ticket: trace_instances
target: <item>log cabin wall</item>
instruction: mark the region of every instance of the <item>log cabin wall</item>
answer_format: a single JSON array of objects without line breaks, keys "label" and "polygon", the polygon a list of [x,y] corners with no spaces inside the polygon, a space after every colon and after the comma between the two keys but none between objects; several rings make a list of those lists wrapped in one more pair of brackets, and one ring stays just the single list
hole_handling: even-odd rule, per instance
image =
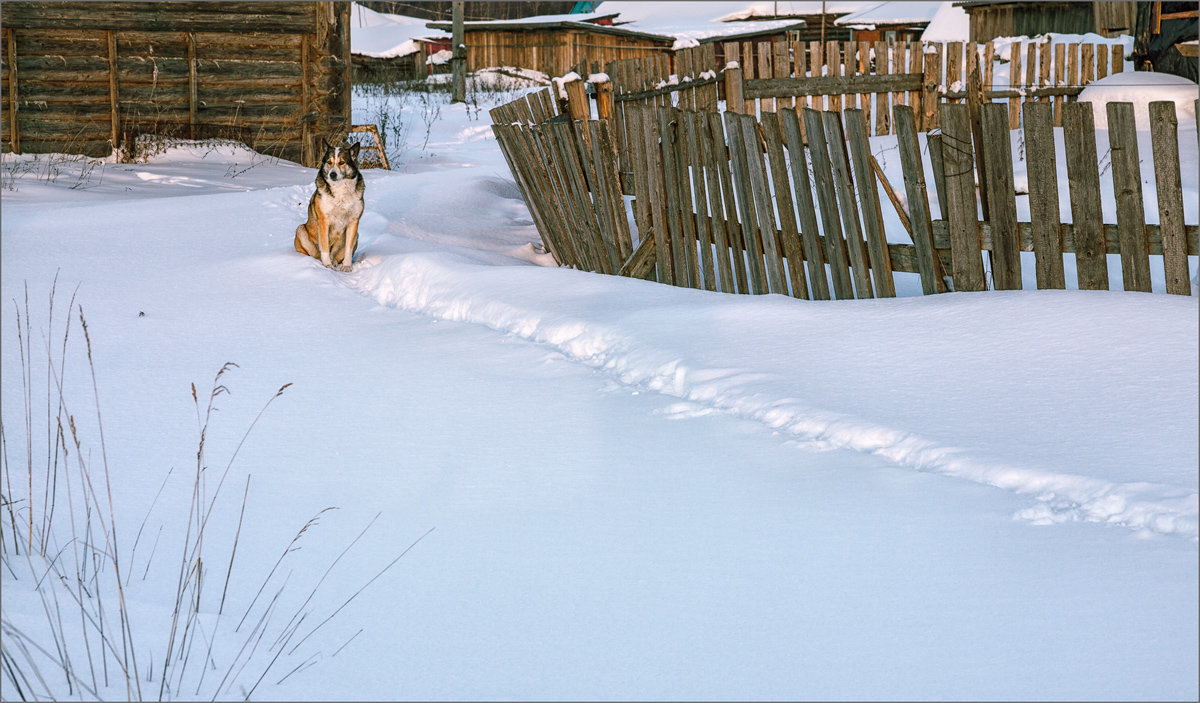
[{"label": "log cabin wall", "polygon": [[348,2],[32,2],[8,1],[0,9],[2,150],[20,153],[60,152],[104,157],[142,135],[199,139],[224,138],[240,140],[260,152],[313,166],[320,155],[321,138],[341,138],[350,127],[351,72]]}]

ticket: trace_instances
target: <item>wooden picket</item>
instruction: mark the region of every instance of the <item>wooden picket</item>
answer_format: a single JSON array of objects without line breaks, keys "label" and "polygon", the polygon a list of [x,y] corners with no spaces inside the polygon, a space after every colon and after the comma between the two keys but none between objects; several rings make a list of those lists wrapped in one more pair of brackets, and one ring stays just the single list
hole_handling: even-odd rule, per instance
[{"label": "wooden picket", "polygon": [[[1062,104],[1071,223],[1060,222],[1053,96],[1022,105],[1024,149],[1039,155],[1027,163],[1030,222],[1018,222],[1009,106],[1005,103],[982,103],[975,136],[968,104],[948,102],[939,106],[941,160],[931,159],[943,215],[933,218],[917,124],[924,105],[892,105],[889,122],[897,135],[906,199],[896,195],[871,154],[869,99],[838,111],[784,106],[756,115],[630,103],[621,119],[570,120],[549,94],[536,93],[492,110],[495,135],[547,249],[560,264],[594,272],[642,277],[668,284],[729,293],[780,294],[815,300],[895,296],[895,273],[918,273],[923,293],[1023,288],[1022,252],[1032,252],[1037,288],[1065,289],[1064,255],[1074,255],[1078,289],[1109,289],[1107,256],[1120,255],[1123,290],[1150,291],[1151,268],[1162,267],[1168,293],[1190,295],[1189,257],[1198,255],[1200,226],[1184,223],[1175,103],[1154,103],[1151,112],[1152,159],[1160,223],[1145,223],[1140,158],[1130,103],[1107,104],[1109,166],[1100,172],[1091,103]],[[912,244],[887,242],[880,188],[898,211]],[[1117,221],[1102,221],[1101,176],[1111,182]],[[617,146],[622,129],[629,149]],[[988,199],[988,217],[982,217],[982,199]],[[622,156],[631,171],[622,179]]]}]

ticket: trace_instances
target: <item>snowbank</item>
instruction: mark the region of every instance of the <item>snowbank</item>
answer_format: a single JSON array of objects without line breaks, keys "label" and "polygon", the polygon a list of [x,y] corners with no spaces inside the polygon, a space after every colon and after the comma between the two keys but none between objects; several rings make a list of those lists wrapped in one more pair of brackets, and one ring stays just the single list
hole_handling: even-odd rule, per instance
[{"label": "snowbank", "polygon": [[1180,129],[1194,131],[1196,127],[1195,101],[1200,97],[1200,86],[1190,80],[1170,74],[1153,72],[1136,72],[1115,74],[1087,85],[1077,98],[1079,102],[1088,102],[1094,104],[1093,115],[1096,129],[1108,129],[1106,102],[1131,102],[1134,106],[1135,122],[1139,130],[1148,130],[1150,122],[1149,103],[1156,101],[1173,101],[1176,106],[1176,114]]}]

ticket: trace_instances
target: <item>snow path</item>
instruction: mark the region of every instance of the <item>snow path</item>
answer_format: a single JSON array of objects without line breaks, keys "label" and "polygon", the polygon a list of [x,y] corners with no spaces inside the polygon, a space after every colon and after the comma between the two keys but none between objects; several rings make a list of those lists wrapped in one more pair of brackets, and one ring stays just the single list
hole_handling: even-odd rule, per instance
[{"label": "snow path", "polygon": [[[1141,481],[1137,443],[1152,437],[1089,436],[1089,426],[1114,408],[1160,416],[1163,438],[1196,427],[1197,415],[1188,395],[1197,383],[1197,369],[1185,364],[1147,370],[1147,377],[1123,383],[1113,375],[1130,356],[1187,358],[1167,351],[1192,343],[1198,335],[1195,300],[1157,295],[1067,292],[958,294],[952,304],[920,298],[807,304],[775,296],[749,298],[670,288],[646,282],[559,269],[538,270],[539,286],[528,286],[531,271],[475,262],[479,254],[446,247],[431,252],[404,242],[374,241],[345,283],[382,304],[447,320],[475,323],[552,347],[632,388],[652,390],[693,403],[697,412],[714,410],[754,420],[812,446],[876,454],[903,466],[963,478],[1034,497],[1038,501],[1016,515],[1039,524],[1083,519],[1197,539],[1198,494],[1192,486]],[[1034,359],[1043,350],[1071,361],[1079,376],[1040,377],[1037,369],[1021,370],[1022,358],[1007,352],[1010,340],[994,340],[988,329],[1010,321],[1031,331],[1024,341]],[[1073,349],[1074,320],[1107,316],[1115,320],[1107,349]],[[991,383],[988,378],[1009,379],[1025,374],[1032,386],[1049,383],[1061,394],[1061,407],[1031,407],[1023,389]],[[924,378],[957,376],[957,396],[929,399]],[[944,403],[935,426],[923,420],[928,408],[905,419],[905,398]],[[1151,308],[1172,315],[1171,333],[1130,324]],[[1088,452],[1107,475],[1080,476],[1058,469]],[[974,417],[981,402],[996,406],[996,427],[966,426],[956,416]],[[1156,457],[1184,477],[1197,460],[1194,453]],[[862,329],[898,327],[914,333],[904,339],[864,337]],[[455,191],[476,200],[487,180]],[[451,201],[438,211],[459,212],[465,206]],[[385,216],[391,193],[379,197]],[[1086,440],[1064,446],[1063,435]],[[782,368],[777,360],[791,357],[795,363]],[[423,191],[421,202],[436,197]]]}]

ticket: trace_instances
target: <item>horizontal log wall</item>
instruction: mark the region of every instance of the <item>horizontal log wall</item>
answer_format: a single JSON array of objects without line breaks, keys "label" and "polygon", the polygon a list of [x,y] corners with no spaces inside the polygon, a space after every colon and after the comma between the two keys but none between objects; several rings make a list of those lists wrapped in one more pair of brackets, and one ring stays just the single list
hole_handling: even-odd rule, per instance
[{"label": "horizontal log wall", "polygon": [[225,138],[241,141],[261,152],[313,166],[321,136],[336,138],[349,127],[350,78],[348,5],[341,3],[80,3],[8,2],[4,4],[3,57],[3,150],[30,153],[61,152],[106,157],[115,146],[129,149],[141,135],[198,139]]}]

